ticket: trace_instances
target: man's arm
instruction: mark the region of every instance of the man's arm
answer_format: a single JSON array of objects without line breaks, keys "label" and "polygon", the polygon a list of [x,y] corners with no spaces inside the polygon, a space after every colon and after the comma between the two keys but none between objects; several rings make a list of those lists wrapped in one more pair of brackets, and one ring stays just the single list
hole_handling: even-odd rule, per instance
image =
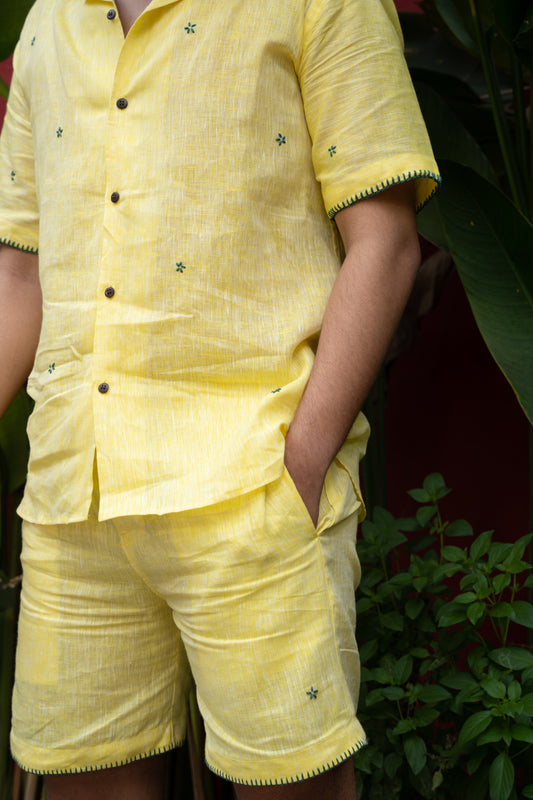
[{"label": "man's arm", "polygon": [[326,310],[315,361],[307,386],[286,437],[285,463],[315,523],[318,517],[320,496],[326,471],[340,448],[375,379],[407,302],[420,261],[420,252],[416,229],[414,185],[410,182],[392,188],[340,211],[335,218],[345,246],[346,257],[333,288]]},{"label": "man's arm", "polygon": [[2,367],[0,386],[0,417],[4,414],[17,392],[24,383],[33,365],[42,319],[42,300],[38,272],[38,255],[23,252],[7,246],[1,246],[0,251],[0,363]]}]

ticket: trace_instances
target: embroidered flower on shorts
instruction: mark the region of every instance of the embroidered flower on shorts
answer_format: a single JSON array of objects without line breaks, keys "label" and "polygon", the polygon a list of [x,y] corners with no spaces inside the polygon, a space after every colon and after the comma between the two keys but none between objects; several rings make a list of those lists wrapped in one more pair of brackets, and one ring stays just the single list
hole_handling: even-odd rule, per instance
[{"label": "embroidered flower on shorts", "polygon": [[55,372],[55,361],[48,366],[48,372],[51,374],[54,370]]},{"label": "embroidered flower on shorts", "polygon": [[189,22],[184,28],[187,34],[191,34],[190,33],[194,34],[195,32],[194,28],[196,27],[196,23],[193,23]]},{"label": "embroidered flower on shorts", "polygon": [[328,151],[330,155],[330,157],[333,157],[336,153],[336,145],[333,145],[328,148]]},{"label": "embroidered flower on shorts", "polygon": [[279,146],[286,144],[286,136],[285,136],[280,133],[278,133],[278,136],[277,136],[275,141],[277,142]]},{"label": "embroidered flower on shorts", "polygon": [[313,688],[313,685],[306,693],[309,697],[309,699],[317,699],[318,691],[320,690]]},{"label": "embroidered flower on shorts", "polygon": [[281,387],[275,389],[270,393],[279,393],[281,391]]},{"label": "embroidered flower on shorts", "polygon": [[61,138],[63,133],[63,131],[62,127],[58,127],[56,134],[57,138]]},{"label": "embroidered flower on shorts", "polygon": [[182,273],[183,273],[186,268],[186,264],[185,266],[180,260],[180,262],[176,262],[176,271]]},{"label": "embroidered flower on shorts", "polygon": [[12,170],[10,175],[11,179],[11,181],[13,181],[15,180],[16,172],[13,170]]}]

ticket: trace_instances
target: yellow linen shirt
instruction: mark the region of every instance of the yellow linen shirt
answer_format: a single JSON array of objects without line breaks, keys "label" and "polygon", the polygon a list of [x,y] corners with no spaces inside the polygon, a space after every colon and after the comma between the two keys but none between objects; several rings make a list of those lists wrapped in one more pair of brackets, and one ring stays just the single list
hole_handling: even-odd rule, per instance
[{"label": "yellow linen shirt", "polygon": [[[111,0],[37,0],[27,19],[14,59],[14,74],[0,150],[0,242],[39,254],[44,306],[42,333],[28,389],[36,404],[29,423],[31,458],[21,516],[37,523],[63,523],[86,518],[90,503],[95,452],[100,486],[100,519],[133,514],[160,514],[211,504],[243,493],[278,477],[283,469],[284,432],[292,418],[308,378],[324,311],[342,257],[333,217],[338,210],[398,182],[416,178],[419,206],[429,198],[438,183],[437,170],[402,54],[402,40],[392,0],[228,0],[153,0],[125,37]],[[365,441],[367,423],[360,417],[341,454],[353,473]]]}]

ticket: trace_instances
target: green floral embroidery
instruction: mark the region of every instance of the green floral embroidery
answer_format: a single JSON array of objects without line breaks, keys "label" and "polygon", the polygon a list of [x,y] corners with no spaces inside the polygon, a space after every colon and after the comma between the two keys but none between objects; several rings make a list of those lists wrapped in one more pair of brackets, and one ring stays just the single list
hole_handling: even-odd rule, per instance
[{"label": "green floral embroidery", "polygon": [[54,370],[55,372],[55,361],[48,366],[48,372],[51,374]]},{"label": "green floral embroidery", "polygon": [[281,387],[273,390],[272,389],[272,393],[277,393],[281,391]]},{"label": "green floral embroidery", "polygon": [[63,133],[63,129],[60,127],[57,128],[56,134],[57,138],[61,138]]},{"label": "green floral embroidery", "polygon": [[309,697],[311,700],[317,698],[317,695],[319,690],[312,687],[306,693]]},{"label": "green floral embroidery", "polygon": [[186,269],[186,265],[185,265],[181,262],[176,262],[176,271],[182,273]]},{"label": "green floral embroidery", "polygon": [[11,181],[13,181],[15,180],[16,172],[13,170],[12,170],[10,175],[11,179]]},{"label": "green floral embroidery", "polygon": [[187,26],[184,27],[184,29],[188,35],[189,34],[191,33],[194,34],[195,32],[194,28],[196,27],[196,23],[191,23],[189,22]]},{"label": "green floral embroidery", "polygon": [[35,36],[34,36],[31,41],[31,46],[33,46],[35,44],[36,38]]},{"label": "green floral embroidery", "polygon": [[333,157],[336,153],[336,145],[335,145],[328,147],[328,151],[330,155],[330,157]]},{"label": "green floral embroidery", "polygon": [[286,144],[286,136],[285,136],[280,133],[278,133],[278,135],[275,141],[277,142],[279,146]]}]

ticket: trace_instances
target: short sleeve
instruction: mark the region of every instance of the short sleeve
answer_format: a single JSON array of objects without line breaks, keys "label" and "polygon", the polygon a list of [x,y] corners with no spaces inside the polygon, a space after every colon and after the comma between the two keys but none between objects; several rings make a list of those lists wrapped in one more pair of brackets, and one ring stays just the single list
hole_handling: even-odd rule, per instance
[{"label": "short sleeve", "polygon": [[19,43],[15,51],[14,60],[14,71],[9,94],[6,114],[0,138],[0,244],[6,244],[21,250],[32,252],[38,252],[39,212],[35,184],[34,152],[29,108],[20,77],[20,50],[23,44]]},{"label": "short sleeve", "polygon": [[341,209],[390,186],[408,180],[416,180],[417,207],[421,208],[437,189],[440,179],[425,126],[403,54],[403,40],[393,0],[309,0],[305,18],[301,58],[297,66],[307,122],[312,141],[314,170],[321,187],[326,210],[331,218]]}]

